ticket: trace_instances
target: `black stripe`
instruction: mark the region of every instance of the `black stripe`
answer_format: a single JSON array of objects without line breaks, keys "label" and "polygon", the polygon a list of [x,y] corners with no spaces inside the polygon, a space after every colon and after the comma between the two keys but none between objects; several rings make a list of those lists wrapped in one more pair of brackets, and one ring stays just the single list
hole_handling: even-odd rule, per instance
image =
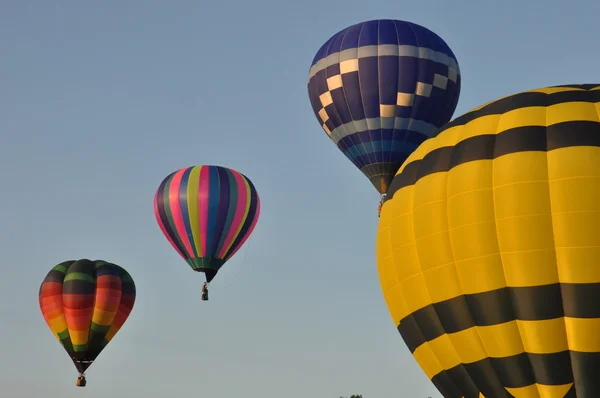
[{"label": "black stripe", "polygon": [[[562,398],[577,398],[577,392],[575,388],[575,385],[573,385],[569,390],[565,396]],[[580,396],[581,398],[581,395]]]},{"label": "black stripe", "polygon": [[578,318],[600,318],[600,283],[578,284],[559,283],[549,285],[526,287],[507,287],[487,292],[460,296],[424,307],[405,317],[399,322],[398,330],[411,352],[415,351],[417,347],[442,335],[459,332],[475,326],[492,326],[515,320],[529,321],[555,319],[564,316]]},{"label": "black stripe", "polygon": [[78,279],[74,280],[70,280],[63,283],[63,295],[74,294],[80,294],[94,296],[96,289],[96,284],[85,280]]},{"label": "black stripe", "polygon": [[[473,120],[482,117],[491,115],[502,114],[516,109],[535,106],[542,106],[546,107],[567,102],[586,102],[591,103],[600,102],[600,91],[584,91],[578,90],[576,91],[568,91],[549,94],[534,92],[524,92],[512,95],[508,97],[499,99],[477,110],[469,112],[463,115],[458,117],[444,126],[440,130],[438,134],[449,128],[468,123]],[[568,87],[581,88],[586,88],[583,86],[578,86],[574,85]],[[594,88],[599,85],[593,85]]]},{"label": "black stripe", "polygon": [[487,397],[512,397],[505,388],[520,388],[529,386],[535,383],[546,385],[563,385],[575,382],[565,397],[578,397],[595,398],[600,397],[600,380],[597,376],[600,365],[600,353],[586,353],[571,351],[549,354],[522,354],[505,358],[488,358],[469,364],[460,364],[453,368],[442,372],[433,377],[432,381],[445,398],[463,397],[468,398],[477,398],[480,392]]},{"label": "black stripe", "polygon": [[65,272],[63,272],[56,270],[51,270],[47,275],[45,279],[44,278],[44,283],[52,282],[53,283],[62,283],[65,277]]},{"label": "black stripe", "polygon": [[402,173],[395,176],[387,192],[386,201],[391,199],[396,192],[404,187],[413,185],[420,179],[433,173],[446,172],[459,165],[472,161],[494,159],[507,154],[528,151],[545,151],[574,146],[600,146],[600,123],[587,121],[571,121],[553,125],[548,127],[536,126],[527,126],[510,129],[496,135],[492,134],[477,136],[466,139],[451,147],[443,147],[433,150],[420,160],[416,160],[406,165]]},{"label": "black stripe", "polygon": [[600,378],[598,377],[600,366],[600,353],[591,353],[572,351],[570,353],[573,370],[575,386],[578,398],[595,398],[600,397]]}]

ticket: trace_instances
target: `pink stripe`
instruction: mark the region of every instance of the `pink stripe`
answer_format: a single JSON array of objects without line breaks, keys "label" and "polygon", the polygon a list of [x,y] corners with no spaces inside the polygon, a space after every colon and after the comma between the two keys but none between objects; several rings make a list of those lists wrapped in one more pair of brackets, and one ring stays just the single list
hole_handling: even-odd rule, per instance
[{"label": "pink stripe", "polygon": [[201,168],[199,175],[198,209],[198,213],[200,229],[199,229],[201,252],[202,250],[201,257],[205,257],[207,253],[207,228],[210,188],[210,171],[208,167],[204,166],[200,166]]},{"label": "pink stripe", "polygon": [[244,244],[249,238],[255,227],[258,221],[258,220],[260,213],[260,199],[258,195],[258,193],[256,193],[257,202],[256,213],[253,221],[250,227],[247,231],[246,234],[237,247],[238,248],[231,248],[233,249],[230,253],[225,259],[225,260],[229,260]]},{"label": "pink stripe", "polygon": [[229,246],[235,238],[237,231],[244,220],[245,211],[247,202],[247,187],[244,179],[239,173],[233,172],[236,181],[238,194],[238,200],[236,208],[234,217],[230,228],[223,246],[219,254],[219,258],[223,258],[225,251]]},{"label": "pink stripe", "polygon": [[185,227],[184,221],[182,216],[179,198],[179,193],[182,177],[186,169],[185,168],[176,172],[171,181],[169,192],[169,202],[172,215],[178,235],[188,253],[190,258],[194,257],[193,250],[189,241]]},{"label": "pink stripe", "polygon": [[187,260],[186,256],[180,251],[168,233],[160,217],[158,208],[158,204],[157,200],[159,192],[158,191],[155,193],[154,202],[154,207],[155,217],[160,228],[164,235],[168,240],[172,246],[177,252],[184,260]]}]

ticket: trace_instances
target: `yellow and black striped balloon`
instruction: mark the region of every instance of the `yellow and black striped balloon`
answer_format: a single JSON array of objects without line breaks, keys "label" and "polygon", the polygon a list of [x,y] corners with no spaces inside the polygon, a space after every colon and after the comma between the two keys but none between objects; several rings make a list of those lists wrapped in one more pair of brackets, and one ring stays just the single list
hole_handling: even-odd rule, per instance
[{"label": "yellow and black striped balloon", "polygon": [[558,398],[569,397],[600,398],[600,85],[571,85],[536,89],[496,100],[459,117],[442,128],[436,136],[424,142],[402,165],[390,186],[380,219],[377,242],[377,260],[381,285],[390,313],[412,355],[445,398],[474,397]]}]

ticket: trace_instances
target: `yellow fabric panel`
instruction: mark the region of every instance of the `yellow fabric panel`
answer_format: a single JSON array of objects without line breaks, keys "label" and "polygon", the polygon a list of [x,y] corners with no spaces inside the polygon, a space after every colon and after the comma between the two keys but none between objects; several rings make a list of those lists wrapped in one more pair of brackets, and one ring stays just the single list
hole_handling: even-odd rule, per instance
[{"label": "yellow fabric panel", "polygon": [[600,201],[600,187],[598,183],[600,176],[600,147],[569,147],[555,150],[548,153],[548,157],[551,198],[552,202],[558,272],[561,282],[579,283],[600,282],[600,267],[597,267],[597,260],[600,256],[600,236],[596,232],[599,219]]},{"label": "yellow fabric panel", "polygon": [[508,392],[515,398],[540,398],[539,390],[535,384],[534,385],[530,385],[526,387],[516,388],[505,387]]},{"label": "yellow fabric panel", "polygon": [[[447,198],[447,193],[446,184],[448,176],[445,172],[443,173],[435,173],[421,178],[415,185],[413,195],[412,212],[415,213],[418,208],[429,203],[434,202],[445,201]],[[414,234],[418,237],[419,235],[416,230]]]},{"label": "yellow fabric panel", "polygon": [[406,308],[397,276],[398,269],[402,269],[402,267],[396,267],[394,263],[391,236],[391,218],[394,213],[390,211],[390,207],[396,201],[388,202],[390,206],[385,206],[382,210],[380,221],[378,228],[378,236],[376,245],[377,261],[377,267],[382,291],[391,316],[395,325],[398,325],[401,319],[409,313]]},{"label": "yellow fabric panel", "polygon": [[544,214],[538,215],[534,215],[511,218],[500,219],[496,221],[499,246],[502,253],[523,251],[542,250],[551,248],[553,246],[552,225],[552,220],[550,214]]},{"label": "yellow fabric panel", "polygon": [[394,325],[398,326],[401,320],[412,312],[408,307],[404,298],[404,293],[401,285],[397,285],[384,293],[384,297],[388,306],[389,311],[391,316],[394,321]]},{"label": "yellow fabric panel", "polygon": [[[536,107],[529,107],[516,109],[500,115],[496,131],[498,133],[514,128],[525,126],[546,126],[546,108],[541,106]],[[489,135],[492,132],[488,132]]]},{"label": "yellow fabric panel", "polygon": [[460,126],[451,127],[445,130],[438,134],[435,138],[435,144],[436,142],[435,148],[454,147],[457,143],[459,139],[460,134],[462,130],[462,126],[458,125]]},{"label": "yellow fabric panel", "polygon": [[379,263],[377,267],[379,275],[381,287],[384,294],[392,288],[398,284],[398,282],[394,276],[395,274],[392,258],[393,257],[389,256],[385,259],[378,259],[377,263]]},{"label": "yellow fabric panel", "polygon": [[550,193],[548,186],[548,172],[546,154],[542,152],[522,152],[503,156],[494,160],[494,207],[496,215],[497,238],[500,247],[507,286],[531,286],[548,284],[558,282],[558,274],[556,270],[556,264],[552,223]]},{"label": "yellow fabric panel", "polygon": [[516,398],[564,398],[564,397],[572,386],[573,382],[565,385],[546,385],[536,384],[525,387],[519,388],[512,388],[506,387],[506,389],[510,394]]},{"label": "yellow fabric panel", "polygon": [[399,228],[395,228],[392,230],[390,230],[390,235],[391,239],[390,244],[390,249],[395,250],[399,248],[403,248],[410,244],[414,244],[413,219],[412,213],[400,215],[394,218],[393,222],[399,226]]},{"label": "yellow fabric panel", "polygon": [[395,266],[396,278],[398,282],[402,281],[411,276],[418,274],[420,270],[414,241],[413,220],[412,210],[414,186],[409,186],[397,192],[390,210],[394,216],[390,221],[395,227],[391,229],[390,233],[391,239],[391,252]]},{"label": "yellow fabric panel", "polygon": [[110,326],[113,321],[116,314],[116,312],[114,311],[105,311],[96,307],[94,310],[93,314],[92,321],[93,322],[99,325],[106,326]]},{"label": "yellow fabric panel", "polygon": [[376,244],[377,267],[380,279],[381,287],[384,292],[385,292],[399,282],[394,278],[395,272],[393,266],[393,261],[391,249],[391,234],[389,225],[380,224],[378,228],[378,236]]},{"label": "yellow fabric panel", "polygon": [[[495,222],[493,198],[493,192],[490,186],[463,192],[455,195],[449,198],[447,204],[447,208],[448,226],[450,231],[457,230],[463,228],[467,228],[473,225],[486,223]],[[454,173],[459,175],[462,173]]]},{"label": "yellow fabric panel", "polygon": [[569,383],[564,385],[546,385],[538,384],[536,385],[539,392],[540,398],[564,398],[564,397],[570,389],[574,383]]},{"label": "yellow fabric panel", "polygon": [[550,182],[561,179],[570,178],[579,178],[589,176],[593,176],[600,177],[600,147],[575,146],[557,149],[551,151],[547,153],[549,178]]},{"label": "yellow fabric panel", "polygon": [[579,176],[552,180],[549,184],[549,191],[551,200],[552,212],[556,214],[578,212],[594,212],[600,210],[600,176]]},{"label": "yellow fabric panel", "polygon": [[399,282],[411,277],[420,273],[419,264],[419,260],[414,242],[407,245],[393,249],[392,256],[392,262],[396,268],[396,278]]},{"label": "yellow fabric panel", "polygon": [[487,354],[491,357],[498,358],[516,355],[524,352],[523,344],[516,321],[511,321],[502,324],[490,326],[476,326],[477,330]]},{"label": "yellow fabric panel", "polygon": [[474,257],[467,260],[457,261],[455,266],[464,294],[474,294],[499,289],[507,286],[506,282],[501,257],[499,253],[493,253],[495,254],[478,257]]},{"label": "yellow fabric panel", "polygon": [[595,283],[600,282],[600,267],[597,265],[600,258],[600,247],[564,247],[556,249],[556,259],[558,266],[558,276],[561,283]]},{"label": "yellow fabric panel", "polygon": [[530,353],[543,354],[549,354],[568,350],[567,338],[565,324],[565,319],[561,317],[555,319],[535,321],[524,321],[516,320],[517,324],[522,340],[525,351]]},{"label": "yellow fabric panel", "polygon": [[390,225],[396,225],[395,218],[407,214],[412,214],[413,208],[414,188],[415,187],[411,185],[403,188],[395,193],[393,200],[385,202],[384,208],[390,212]]},{"label": "yellow fabric panel", "polygon": [[596,352],[600,351],[600,319],[596,318],[575,318],[565,317],[566,332],[568,337],[568,345],[570,350],[584,352]]},{"label": "yellow fabric panel", "polygon": [[560,123],[570,121],[590,121],[597,122],[600,120],[594,103],[582,102],[566,102],[550,106],[546,108],[546,125],[549,126]]},{"label": "yellow fabric panel", "polygon": [[442,368],[447,370],[459,365],[461,361],[451,340],[448,335],[443,335],[428,343],[431,350],[434,354],[438,360]]},{"label": "yellow fabric panel", "polygon": [[600,234],[597,233],[597,225],[600,225],[600,210],[592,212],[576,212],[555,214],[553,220],[555,232],[556,247],[573,247],[589,246],[600,247]]},{"label": "yellow fabric panel", "polygon": [[55,335],[56,335],[59,340],[58,333],[63,331],[67,329],[68,328],[65,316],[63,314],[55,318],[49,319],[49,322],[50,328]]},{"label": "yellow fabric panel", "polygon": [[441,302],[450,299],[454,298],[463,294],[461,285],[453,262],[439,267],[424,271],[423,276],[427,287],[430,293],[430,297],[433,303]]},{"label": "yellow fabric panel", "polygon": [[[547,180],[530,180],[494,186],[492,199],[494,208],[496,215],[496,220],[504,220],[509,218],[528,217],[526,216],[538,215],[551,216],[550,195]],[[510,161],[508,155],[506,161]]]},{"label": "yellow fabric panel", "polygon": [[420,272],[414,239],[413,222],[413,198],[414,186],[410,186],[404,188],[397,192],[388,211],[393,215],[390,219],[390,225],[395,226],[390,230],[392,263],[394,265],[395,279],[398,283],[412,276],[416,275]]},{"label": "yellow fabric panel", "polygon": [[[415,186],[414,197],[413,222],[414,234],[420,269],[425,270],[453,262],[453,257],[448,233],[446,199],[446,173],[436,173],[420,179]],[[433,246],[437,250],[430,250]]]},{"label": "yellow fabric panel", "polygon": [[449,337],[459,356],[462,363],[473,363],[482,360],[488,356],[480,338],[476,327],[474,327],[455,333],[449,334]]},{"label": "yellow fabric panel", "polygon": [[424,274],[418,274],[399,283],[404,296],[406,304],[410,313],[414,312],[432,303],[423,275]]},{"label": "yellow fabric panel", "polygon": [[90,330],[69,330],[69,334],[73,345],[83,345],[88,343],[89,331]]},{"label": "yellow fabric panel", "polygon": [[459,136],[458,143],[468,138],[484,135],[492,134],[496,134],[496,128],[498,124],[500,119],[500,115],[486,115],[468,122],[459,132]]},{"label": "yellow fabric panel", "polygon": [[449,232],[452,250],[463,293],[472,294],[497,289],[506,286],[497,243],[494,206],[492,186],[492,161],[485,160],[465,163],[454,168],[448,172],[448,200],[447,204]]},{"label": "yellow fabric panel", "polygon": [[429,379],[434,378],[432,377],[444,370],[439,360],[431,348],[429,343],[426,343],[417,348],[413,354],[415,359],[419,365],[423,370]]},{"label": "yellow fabric panel", "polygon": [[[468,192],[487,189],[491,189],[493,178],[493,160],[478,160],[459,165],[450,170],[447,174],[447,197],[448,201],[452,200],[458,195]],[[469,217],[469,213],[454,214],[449,208],[449,219],[455,227],[461,225],[461,217]],[[470,217],[464,221],[464,225],[473,222]],[[495,217],[492,206],[491,210],[490,219],[494,219]],[[493,203],[488,204],[493,206]]]},{"label": "yellow fabric panel", "polygon": [[[508,185],[513,185],[517,183],[522,183],[536,181],[548,183],[548,162],[546,153],[542,152],[529,152],[518,152],[502,156],[493,160],[493,183],[495,189]],[[501,218],[511,216],[505,212],[512,212],[510,206],[503,203],[494,203],[496,211],[496,217]],[[509,203],[514,203],[519,200],[513,200]],[[480,162],[471,162],[476,164]]]},{"label": "yellow fabric panel", "polygon": [[552,247],[547,249],[526,251],[518,251],[509,253],[505,252],[501,254],[501,260],[503,264],[504,272],[507,286],[514,287],[539,286],[557,283],[559,279],[557,268],[556,252]]}]

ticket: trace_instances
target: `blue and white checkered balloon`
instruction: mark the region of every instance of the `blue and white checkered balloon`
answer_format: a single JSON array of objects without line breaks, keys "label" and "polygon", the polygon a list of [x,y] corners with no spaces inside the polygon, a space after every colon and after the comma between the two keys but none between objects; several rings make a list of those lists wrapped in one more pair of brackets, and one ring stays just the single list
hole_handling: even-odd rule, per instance
[{"label": "blue and white checkered balloon", "polygon": [[310,101],[315,115],[328,136],[349,159],[366,175],[381,194],[385,193],[395,173],[408,156],[425,140],[451,119],[458,101],[460,90],[460,70],[455,56],[447,44],[435,33],[414,23],[396,20],[372,20],[351,26],[333,35],[317,52],[309,72],[308,89]]}]

